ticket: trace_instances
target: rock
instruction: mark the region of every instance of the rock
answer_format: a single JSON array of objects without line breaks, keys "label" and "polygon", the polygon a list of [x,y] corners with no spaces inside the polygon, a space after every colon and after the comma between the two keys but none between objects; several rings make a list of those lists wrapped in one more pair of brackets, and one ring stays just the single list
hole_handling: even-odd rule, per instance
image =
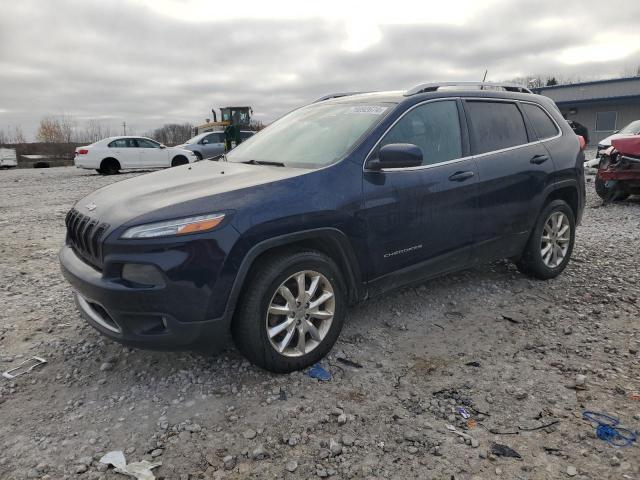
[{"label": "rock", "polygon": [[575,466],[569,465],[566,470],[567,475],[571,477],[576,476],[577,474],[577,470]]},{"label": "rock", "polygon": [[296,434],[293,434],[288,438],[287,443],[290,446],[295,446],[299,444],[300,440],[300,435]]},{"label": "rock", "polygon": [[403,438],[408,441],[415,442],[419,442],[421,439],[421,435],[417,432],[413,430],[408,430],[403,433]]},{"label": "rock", "polygon": [[266,457],[266,453],[263,446],[262,445],[258,445],[252,452],[250,457],[254,460],[260,460]]},{"label": "rock", "polygon": [[350,446],[354,445],[355,441],[355,438],[352,436],[348,434],[344,434],[342,437],[342,444],[345,446]]},{"label": "rock", "polygon": [[226,470],[230,470],[234,468],[236,464],[236,459],[234,456],[228,455],[223,458],[223,463],[225,471]]},{"label": "rock", "polygon": [[285,464],[285,469],[290,472],[293,472],[297,469],[298,465],[297,461],[293,460],[291,460]]},{"label": "rock", "polygon": [[79,459],[78,459],[77,463],[89,466],[92,464],[93,460],[93,458],[89,456],[86,456]]},{"label": "rock", "polygon": [[196,433],[201,431],[202,429],[202,427],[198,424],[189,424],[185,426],[185,430],[192,433]]},{"label": "rock", "polygon": [[108,371],[113,369],[113,363],[109,362],[103,362],[100,367],[100,371]]},{"label": "rock", "polygon": [[257,436],[257,432],[255,430],[251,429],[246,429],[242,434],[245,439],[253,439]]},{"label": "rock", "polygon": [[332,455],[336,456],[341,454],[342,452],[342,448],[343,448],[341,444],[337,442],[332,438],[329,445],[329,449]]},{"label": "rock", "polygon": [[323,448],[319,450],[318,454],[318,458],[322,460],[328,458],[331,454],[331,453],[328,449],[324,448]]},{"label": "rock", "polygon": [[163,449],[159,448],[155,449],[151,452],[151,457],[154,458],[155,458],[163,454]]},{"label": "rock", "polygon": [[479,441],[477,439],[473,438],[471,440],[471,444],[472,448],[478,448],[479,446]]},{"label": "rock", "polygon": [[344,413],[339,415],[337,420],[339,425],[343,425],[347,423],[347,417]]},{"label": "rock", "polygon": [[82,474],[88,471],[88,466],[84,464],[80,464],[82,465],[76,465],[74,469],[74,472],[77,474]]},{"label": "rock", "polygon": [[576,377],[575,381],[575,385],[578,386],[584,386],[586,382],[586,376],[582,374],[578,374]]}]

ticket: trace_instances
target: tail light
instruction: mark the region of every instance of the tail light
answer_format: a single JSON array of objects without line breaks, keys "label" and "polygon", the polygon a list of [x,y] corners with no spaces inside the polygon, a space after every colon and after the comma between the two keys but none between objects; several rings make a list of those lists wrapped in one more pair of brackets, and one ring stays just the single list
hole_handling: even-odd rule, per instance
[{"label": "tail light", "polygon": [[76,153],[77,154],[81,155],[88,154],[88,149],[79,149],[81,150],[77,150]]},{"label": "tail light", "polygon": [[584,137],[581,135],[577,135],[579,140],[580,148],[581,150],[585,150],[586,146],[586,142]]}]

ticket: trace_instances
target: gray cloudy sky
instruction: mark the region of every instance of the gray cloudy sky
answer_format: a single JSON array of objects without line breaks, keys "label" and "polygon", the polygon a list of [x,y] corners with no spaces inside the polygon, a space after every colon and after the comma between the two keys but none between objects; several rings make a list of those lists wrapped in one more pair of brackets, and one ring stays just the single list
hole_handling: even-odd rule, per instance
[{"label": "gray cloudy sky", "polygon": [[256,119],[270,121],[290,109],[332,91],[398,89],[429,80],[479,80],[488,67],[490,80],[503,80],[536,73],[588,79],[627,75],[640,66],[640,3],[636,0],[544,0],[540,1],[456,0],[434,2],[395,0],[384,7],[368,2],[325,0],[321,2],[214,2],[206,0],[113,0],[105,1],[67,0],[0,0],[0,129],[20,124],[28,137],[32,137],[43,114],[70,114],[81,124],[88,119],[101,119],[116,129],[124,119],[138,133],[169,122],[199,122],[210,115],[210,108],[234,104],[253,105]]}]

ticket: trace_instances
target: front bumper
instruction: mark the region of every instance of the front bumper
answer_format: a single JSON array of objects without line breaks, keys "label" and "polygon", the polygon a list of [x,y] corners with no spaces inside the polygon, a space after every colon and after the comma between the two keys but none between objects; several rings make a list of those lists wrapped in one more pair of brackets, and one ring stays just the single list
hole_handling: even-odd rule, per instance
[{"label": "front bumper", "polygon": [[219,350],[227,344],[229,339],[229,319],[227,314],[215,319],[204,319],[209,296],[203,292],[186,289],[181,283],[170,282],[160,287],[133,287],[122,282],[115,278],[110,278],[92,267],[79,258],[71,247],[64,245],[59,254],[62,273],[73,288],[79,310],[87,322],[103,334],[118,342],[140,348],[167,350],[181,350],[196,349]]}]

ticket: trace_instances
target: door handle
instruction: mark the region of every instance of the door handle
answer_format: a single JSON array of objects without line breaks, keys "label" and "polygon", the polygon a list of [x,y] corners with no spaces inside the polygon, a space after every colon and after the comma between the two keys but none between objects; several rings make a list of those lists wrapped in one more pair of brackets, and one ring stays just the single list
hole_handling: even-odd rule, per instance
[{"label": "door handle", "polygon": [[539,154],[541,155],[535,155],[535,156],[531,158],[530,163],[538,165],[543,163],[548,160],[548,156],[543,154]]},{"label": "door handle", "polygon": [[457,172],[448,177],[450,181],[454,181],[461,182],[471,178],[474,176],[474,172],[470,171],[465,171],[461,172]]}]

